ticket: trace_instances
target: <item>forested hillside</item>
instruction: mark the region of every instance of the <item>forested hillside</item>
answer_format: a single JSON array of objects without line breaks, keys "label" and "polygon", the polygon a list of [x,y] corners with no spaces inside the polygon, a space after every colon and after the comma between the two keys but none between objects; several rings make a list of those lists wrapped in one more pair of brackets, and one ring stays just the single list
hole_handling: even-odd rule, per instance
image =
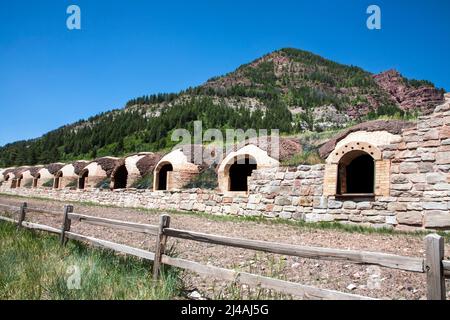
[{"label": "forested hillside", "polygon": [[124,108],[100,114],[91,118],[52,131],[37,139],[12,143],[0,148],[0,167],[4,167],[94,158],[107,155],[119,156],[129,153],[143,151],[156,151],[168,148],[176,144],[170,140],[172,130],[179,128],[192,129],[194,120],[203,120],[203,130],[210,128],[279,129],[283,133],[295,133],[307,130],[320,131],[342,127],[352,123],[383,116],[396,117],[411,117],[429,110],[443,99],[443,90],[437,90],[431,82],[405,79],[399,74],[384,74],[375,76],[357,67],[339,64],[308,52],[295,49],[282,49],[240,67],[235,71],[224,76],[211,79],[201,86],[177,93],[149,95],[131,99]]}]

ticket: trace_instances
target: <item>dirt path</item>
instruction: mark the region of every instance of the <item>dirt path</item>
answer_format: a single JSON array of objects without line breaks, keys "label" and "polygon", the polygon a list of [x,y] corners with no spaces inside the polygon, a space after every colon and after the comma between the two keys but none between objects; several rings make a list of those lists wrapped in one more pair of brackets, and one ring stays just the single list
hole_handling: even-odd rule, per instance
[{"label": "dirt path", "polygon": [[[256,252],[249,250],[231,248],[188,241],[171,239],[168,246],[173,244],[177,256],[212,265],[276,277],[309,285],[379,298],[410,299],[424,299],[426,294],[425,275],[389,269],[355,265],[343,262],[311,260]],[[280,224],[271,224],[243,221],[222,221],[192,214],[175,214],[171,213],[171,227],[223,235],[294,244],[360,250],[377,251],[421,258],[424,254],[422,237],[415,235],[393,234],[366,234],[354,233],[338,230],[328,230],[305,228]],[[73,223],[71,228],[74,232],[148,249],[153,251],[155,239],[139,234],[78,223]],[[144,223],[158,224],[159,214],[135,209],[92,206],[74,203],[74,212],[115,219]],[[185,273],[185,282],[189,290],[197,290],[209,298],[227,297],[236,298],[254,296],[255,292],[245,287],[237,290],[225,283],[202,278],[190,273]],[[61,218],[45,214],[31,213],[26,219],[60,228]],[[63,202],[32,199],[27,199],[29,207],[44,208],[62,212]],[[25,199],[0,195],[0,203],[17,205]],[[446,243],[446,256],[450,257],[450,245]],[[380,284],[374,289],[370,284],[375,282]],[[450,283],[447,281],[447,290],[450,290]]]}]

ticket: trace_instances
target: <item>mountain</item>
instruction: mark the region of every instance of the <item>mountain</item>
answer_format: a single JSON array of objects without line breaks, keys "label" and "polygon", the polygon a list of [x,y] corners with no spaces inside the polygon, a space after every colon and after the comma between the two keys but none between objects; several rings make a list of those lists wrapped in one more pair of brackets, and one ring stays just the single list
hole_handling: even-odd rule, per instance
[{"label": "mountain", "polygon": [[390,70],[374,76],[375,80],[380,87],[389,94],[392,100],[394,100],[397,106],[406,111],[413,111],[419,108],[422,113],[427,114],[432,112],[436,106],[442,102],[442,91],[436,90],[434,86],[431,82],[424,80],[420,81],[416,80],[411,80],[404,78],[397,70]]},{"label": "mountain", "polygon": [[194,120],[203,120],[203,129],[214,128],[222,129],[230,128],[279,129],[282,133],[293,134],[307,130],[321,131],[343,127],[356,122],[383,117],[407,118],[419,114],[429,113],[433,107],[443,101],[443,91],[436,88],[431,82],[407,79],[394,69],[378,75],[374,75],[358,67],[339,64],[309,52],[287,48],[270,53],[223,76],[212,78],[203,85],[177,93],[149,95],[129,100],[124,108],[111,111],[59,128],[33,140],[15,142],[0,148],[0,167],[37,164],[113,155],[118,156],[128,153],[143,151],[157,151],[177,144],[170,139],[172,131],[177,128],[192,130]]}]

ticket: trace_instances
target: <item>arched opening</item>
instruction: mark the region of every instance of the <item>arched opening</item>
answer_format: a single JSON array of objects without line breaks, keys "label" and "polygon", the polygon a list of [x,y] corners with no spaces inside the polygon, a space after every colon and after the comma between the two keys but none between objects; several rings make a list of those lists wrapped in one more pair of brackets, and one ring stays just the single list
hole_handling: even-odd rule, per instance
[{"label": "arched opening", "polygon": [[21,187],[21,185],[23,179],[23,175],[20,175],[18,179],[17,178],[16,187],[19,188]]},{"label": "arched opening", "polygon": [[78,181],[78,189],[82,190],[85,189],[85,188],[87,181],[89,173],[89,171],[88,170],[84,170],[81,174]]},{"label": "arched opening", "polygon": [[173,171],[173,167],[172,164],[168,163],[166,163],[161,167],[157,173],[157,177],[158,181],[157,182],[157,190],[167,190],[168,188],[168,172],[169,172]]},{"label": "arched opening", "polygon": [[252,172],[257,169],[257,165],[255,160],[246,154],[245,158],[235,158],[233,163],[229,168],[229,191],[244,192],[248,192],[248,177],[251,176]]},{"label": "arched opening", "polygon": [[53,187],[56,189],[59,189],[61,186],[61,182],[63,175],[63,174],[60,170],[56,175],[54,179],[54,183]]},{"label": "arched opening", "polygon": [[12,179],[10,188],[12,189],[17,187],[17,179]]},{"label": "arched opening", "polygon": [[113,187],[113,189],[125,189],[127,186],[128,172],[125,165],[122,165],[116,169],[115,172],[112,177]]},{"label": "arched opening", "polygon": [[338,171],[337,195],[352,194],[356,194],[373,195],[375,188],[375,163],[372,156],[365,152],[357,150],[358,151],[352,151],[343,156],[339,162]]},{"label": "arched opening", "polygon": [[35,178],[34,177],[32,186],[33,188],[37,188],[38,184],[38,180],[40,179],[40,174],[37,174]]}]

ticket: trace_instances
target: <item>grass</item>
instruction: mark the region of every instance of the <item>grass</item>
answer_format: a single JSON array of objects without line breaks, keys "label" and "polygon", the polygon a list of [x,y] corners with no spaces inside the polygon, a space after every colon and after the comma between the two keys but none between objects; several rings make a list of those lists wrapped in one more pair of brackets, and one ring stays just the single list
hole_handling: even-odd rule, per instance
[{"label": "grass", "polygon": [[[290,300],[294,298],[287,294],[280,293],[274,290],[262,288],[259,286],[250,286],[233,281],[225,286],[218,288],[214,287],[214,294],[213,299],[216,300],[224,299],[239,300]],[[251,260],[247,260],[243,263],[235,263],[232,268],[233,269],[243,272],[248,272],[252,274],[259,274],[266,277],[288,281],[285,270],[287,266],[284,257],[269,256],[267,261],[261,257],[264,254],[257,252]]]},{"label": "grass", "polygon": [[[0,300],[13,299],[39,300],[48,299],[54,300],[67,299],[114,299],[171,299],[180,295],[182,287],[178,271],[172,267],[164,270],[160,281],[153,283],[150,264],[138,258],[115,255],[112,251],[91,248],[77,242],[69,241],[66,247],[61,247],[56,236],[24,230],[16,230],[15,225],[5,222],[0,222]],[[80,276],[79,289],[70,289],[68,283],[77,288],[77,270]]]},{"label": "grass", "polygon": [[96,184],[95,187],[95,188],[104,189],[110,189],[111,179],[112,178],[106,178]]},{"label": "grass", "polygon": [[310,165],[323,164],[324,162],[323,160],[316,151],[305,151],[303,152],[295,155],[291,158],[287,160],[282,162],[281,165],[286,166]]},{"label": "grass", "polygon": [[53,187],[54,182],[53,179],[49,179],[51,180],[48,180],[44,183],[41,185],[44,187]]},{"label": "grass", "polygon": [[218,184],[218,179],[216,171],[214,167],[209,167],[196,176],[183,187],[185,189],[199,188],[213,190],[217,188]]},{"label": "grass", "polygon": [[66,186],[66,188],[76,189],[78,182],[78,180],[73,180],[69,182]]},{"label": "grass", "polygon": [[[377,228],[353,224],[345,224],[337,222],[307,222],[300,220],[291,220],[279,218],[270,218],[254,216],[226,216],[212,215],[208,213],[198,212],[181,212],[173,210],[166,210],[166,212],[173,214],[191,215],[204,217],[209,220],[221,222],[225,221],[238,222],[245,221],[270,225],[286,225],[307,230],[328,230],[345,232],[350,233],[373,234],[400,235],[405,235],[419,237],[423,237],[431,233],[436,233],[433,231],[424,231],[420,230],[416,231],[402,231],[386,228]],[[444,237],[446,242],[450,242],[450,233],[446,232],[438,231],[438,234]],[[151,209],[143,209],[147,211],[158,211]]]},{"label": "grass", "polygon": [[153,184],[153,174],[151,173],[149,173],[141,177],[135,182],[133,184],[131,187],[133,188],[140,189],[147,189],[152,188]]},{"label": "grass", "polygon": [[431,233],[436,233],[444,237],[445,241],[450,243],[450,232],[442,231],[421,230],[411,231],[401,231],[393,229],[383,228],[377,228],[354,224],[345,224],[337,222],[307,222],[300,220],[291,220],[279,218],[271,218],[256,216],[214,215],[206,212],[182,211],[170,209],[164,210],[152,209],[140,207],[122,207],[114,205],[109,205],[92,202],[76,202],[64,201],[42,197],[29,197],[0,193],[0,195],[13,198],[17,198],[41,200],[50,200],[65,203],[69,203],[95,207],[128,209],[143,212],[148,212],[154,214],[159,214],[166,213],[176,215],[190,215],[204,218],[211,221],[224,222],[251,222],[269,225],[286,225],[307,230],[313,230],[317,229],[338,231],[350,233],[373,234],[404,235],[419,237],[423,237]]},{"label": "grass", "polygon": [[31,188],[32,186],[32,181],[26,181],[28,182],[24,183],[23,187],[27,188]]},{"label": "grass", "polygon": [[[163,281],[152,283],[149,265],[139,259],[120,257],[106,250],[92,250],[79,243],[70,242],[66,248],[60,248],[57,238],[26,231],[16,231],[14,225],[0,222],[0,299],[168,299],[181,296],[182,282],[176,270],[170,268],[163,271]],[[165,212],[178,215],[192,215],[214,221],[250,222],[266,224],[282,224],[304,229],[321,229],[355,233],[372,234],[401,235],[421,237],[430,232],[425,231],[407,232],[388,229],[379,229],[356,225],[346,225],[335,222],[308,223],[301,221],[255,217],[218,216],[200,212],[183,212],[170,210]],[[213,299],[290,299],[293,297],[258,287],[251,287],[234,282],[217,287],[213,283]],[[261,256],[256,252],[254,258],[242,264],[234,265],[233,269],[262,275],[279,279],[285,279],[284,270],[286,266],[283,257],[270,257],[269,265],[261,269]],[[69,274],[65,273],[74,265],[79,266],[82,275],[81,290],[68,290],[66,284]],[[162,211],[142,208],[132,209],[154,214]],[[106,206],[93,203],[82,203],[85,205],[99,207],[118,207],[110,205]],[[450,234],[442,232],[446,242],[450,242]]]}]

